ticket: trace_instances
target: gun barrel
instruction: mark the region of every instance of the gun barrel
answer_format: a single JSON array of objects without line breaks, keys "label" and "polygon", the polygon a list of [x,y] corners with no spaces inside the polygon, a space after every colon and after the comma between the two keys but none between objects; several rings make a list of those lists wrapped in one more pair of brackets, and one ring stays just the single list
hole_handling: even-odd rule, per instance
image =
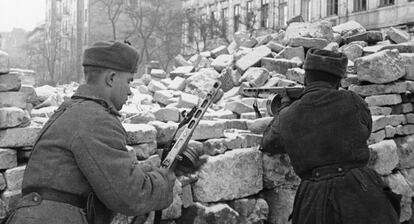
[{"label": "gun barrel", "polygon": [[282,94],[280,95],[287,94],[291,99],[295,100],[298,99],[301,95],[304,89],[304,87],[265,87],[267,88],[262,87],[260,88],[247,88],[243,89],[243,95],[250,97],[254,97],[265,98],[272,94]]}]

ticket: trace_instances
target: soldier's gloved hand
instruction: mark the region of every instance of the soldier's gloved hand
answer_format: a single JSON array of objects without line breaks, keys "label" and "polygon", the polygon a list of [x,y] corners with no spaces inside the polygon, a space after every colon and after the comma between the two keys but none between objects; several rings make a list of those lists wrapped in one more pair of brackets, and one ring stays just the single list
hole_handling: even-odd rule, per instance
[{"label": "soldier's gloved hand", "polygon": [[173,190],[176,178],[175,174],[173,170],[160,169],[163,174],[167,177],[169,193],[167,195],[166,201],[167,200],[169,204],[171,204],[173,200]]}]

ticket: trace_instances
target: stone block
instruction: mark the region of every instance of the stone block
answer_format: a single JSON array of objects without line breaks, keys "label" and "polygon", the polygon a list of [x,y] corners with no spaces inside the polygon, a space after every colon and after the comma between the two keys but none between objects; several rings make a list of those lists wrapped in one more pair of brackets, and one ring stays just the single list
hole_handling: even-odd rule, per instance
[{"label": "stone block", "polygon": [[164,105],[167,105],[178,101],[176,97],[175,99],[174,96],[171,90],[159,90],[155,92],[153,98],[154,101],[160,103]]},{"label": "stone block", "polygon": [[323,48],[324,50],[335,51],[335,52],[338,51],[339,47],[339,44],[336,42],[329,42],[331,43],[327,43],[329,44]]},{"label": "stone block", "polygon": [[18,167],[12,168],[5,171],[4,176],[6,180],[7,186],[7,190],[11,191],[20,190],[21,190],[23,179],[23,177],[26,166],[20,166]]},{"label": "stone block", "polygon": [[384,141],[385,135],[385,130],[379,130],[381,131],[373,132],[372,132],[368,140],[367,139],[367,144],[369,145],[377,143],[382,141],[383,139]]},{"label": "stone block", "polygon": [[220,75],[219,73],[212,68],[205,68],[198,71],[200,72],[195,73],[190,77],[186,79],[186,85],[185,92],[199,96],[201,98],[205,97],[206,94],[211,90],[213,86],[217,81]]},{"label": "stone block", "polygon": [[190,73],[194,71],[194,66],[192,66],[191,64],[187,66],[182,66],[178,67],[172,71],[170,73],[170,78],[173,79],[177,77],[178,76],[182,77],[186,74]]},{"label": "stone block", "polygon": [[241,199],[237,199],[233,201],[229,202],[230,207],[232,207],[239,215],[239,222],[237,223],[243,224],[262,223],[266,221],[268,217],[269,211],[269,207],[267,203],[264,199],[260,198],[245,198]]},{"label": "stone block", "polygon": [[368,106],[381,106],[396,105],[401,103],[402,101],[401,95],[395,94],[388,94],[386,95],[379,95],[369,96],[365,98],[365,100],[368,104]]},{"label": "stone block", "polygon": [[9,73],[10,69],[9,56],[6,52],[2,51],[0,51],[0,74],[5,74]]},{"label": "stone block", "polygon": [[127,133],[127,144],[130,145],[134,145],[144,143],[150,143],[156,141],[157,133],[157,131],[155,127],[151,125],[147,124],[123,124],[124,127]]},{"label": "stone block", "polygon": [[[414,82],[414,53],[400,53],[404,66],[406,70],[406,74],[405,78],[409,80],[413,80]],[[408,84],[409,88],[409,91],[414,92],[414,88],[412,84],[410,83]]]},{"label": "stone block", "polygon": [[373,144],[369,146],[371,153],[370,165],[378,174],[383,175],[387,175],[391,174],[392,170],[396,167],[399,161],[399,159],[397,151],[397,147],[396,143],[392,140],[385,140],[374,144]]},{"label": "stone block", "polygon": [[279,187],[281,188],[276,188],[263,191],[264,198],[268,204],[269,208],[269,212],[268,221],[269,223],[280,224],[285,224],[290,223],[289,219],[289,215],[290,215],[293,209],[293,204],[295,196],[296,190],[289,187]]},{"label": "stone block", "polygon": [[403,169],[404,168],[410,168],[414,167],[414,135],[410,135],[408,136],[396,138],[393,140],[396,142],[398,155],[400,159],[399,163],[399,167]]},{"label": "stone block", "polygon": [[170,121],[175,122],[179,122],[180,120],[180,112],[178,108],[174,108],[174,107],[169,108],[165,107],[167,108],[160,108],[155,111],[154,110],[154,115],[156,119],[156,120],[164,122]]},{"label": "stone block", "polygon": [[272,50],[274,52],[278,53],[282,51],[282,50],[286,47],[274,41],[270,41],[266,46]]},{"label": "stone block", "polygon": [[186,82],[184,78],[180,77],[175,77],[172,81],[168,86],[167,88],[173,90],[183,91],[186,85]]},{"label": "stone block", "polygon": [[44,117],[48,118],[52,116],[58,108],[58,106],[46,106],[48,107],[44,107],[37,109],[32,109],[30,112],[31,116],[34,117]]},{"label": "stone block", "polygon": [[2,169],[6,169],[13,168],[17,166],[17,151],[13,149],[10,149],[0,148],[0,170]]},{"label": "stone block", "polygon": [[291,58],[297,57],[301,59],[301,61],[304,61],[305,57],[305,52],[303,47],[302,46],[296,47],[292,47],[288,46],[281,51],[279,55],[286,59],[293,59]]},{"label": "stone block", "polygon": [[192,192],[191,185],[189,184],[182,186],[182,192],[181,199],[183,204],[183,208],[187,208],[193,204],[194,203],[192,195]]},{"label": "stone block", "polygon": [[348,36],[353,35],[358,33],[362,33],[366,31],[366,30],[362,25],[357,22],[353,20],[350,20],[350,21],[343,23],[340,24],[332,27],[332,30],[337,33],[338,33],[342,36]]},{"label": "stone block", "polygon": [[414,124],[414,113],[409,113],[411,114],[406,114],[406,120],[408,124]]},{"label": "stone block", "polygon": [[230,119],[230,120],[238,118],[236,117],[238,116],[231,111],[227,110],[221,110],[219,111],[206,112],[203,117],[204,120],[208,120],[225,119]]},{"label": "stone block", "polygon": [[223,45],[221,46],[216,48],[211,51],[211,56],[214,58],[216,58],[220,56],[220,55],[229,54],[227,47],[228,46]]},{"label": "stone block", "polygon": [[[0,173],[0,191],[3,191],[6,187],[7,186],[6,181],[4,177],[3,173]],[[0,209],[1,211],[1,207]]]},{"label": "stone block", "polygon": [[235,136],[230,138],[209,139],[207,140],[203,143],[203,152],[208,155],[213,156],[225,153],[228,150],[236,149],[241,148],[246,145],[245,140],[242,136],[238,135]]},{"label": "stone block", "polygon": [[37,136],[41,129],[41,128],[42,127],[33,125],[34,126],[30,126],[21,128],[11,128],[3,130],[0,130],[0,148],[17,148],[24,147],[33,146],[37,137]]},{"label": "stone block", "polygon": [[298,83],[303,84],[304,84],[305,72],[305,70],[300,68],[292,68],[287,70],[286,75],[287,79],[298,82]]},{"label": "stone block", "polygon": [[263,155],[263,184],[264,188],[268,189],[272,189],[276,187],[287,186],[298,186],[300,182],[300,178],[296,175],[291,165],[290,160],[287,154],[272,155],[265,153]]},{"label": "stone block", "polygon": [[396,134],[399,135],[407,135],[414,134],[414,125],[412,124],[408,125],[400,125],[396,127]]},{"label": "stone block", "polygon": [[231,129],[246,130],[248,129],[247,124],[248,121],[243,119],[233,119],[229,120],[225,120],[225,124],[226,130]]},{"label": "stone block", "polygon": [[21,81],[17,74],[11,73],[7,74],[4,74],[0,75],[0,92],[13,91],[19,91],[21,87]]},{"label": "stone block", "polygon": [[405,103],[414,103],[414,93],[408,92],[401,94],[402,102]]},{"label": "stone block", "polygon": [[392,111],[392,108],[388,107],[371,106],[369,108],[371,115],[390,115]]},{"label": "stone block", "polygon": [[392,27],[387,30],[387,36],[392,42],[397,43],[397,44],[406,42],[410,41],[410,34],[402,30]]},{"label": "stone block", "polygon": [[177,107],[184,108],[191,108],[198,105],[198,104],[200,100],[199,96],[191,94],[186,93],[182,92],[180,96],[178,102]]},{"label": "stone block", "polygon": [[398,52],[403,53],[414,53],[414,41],[410,41],[408,42],[397,44],[386,45],[382,47],[379,49],[380,51],[385,50],[398,50]]},{"label": "stone block", "polygon": [[399,104],[392,107],[392,114],[402,114],[409,113],[414,111],[414,104],[412,103],[402,103],[404,104]]},{"label": "stone block", "polygon": [[6,210],[9,212],[14,209],[17,204],[18,200],[21,198],[22,194],[21,195],[21,190],[15,190],[11,191],[9,190],[5,190],[5,191],[1,193],[1,201],[3,201],[6,206]]},{"label": "stone block", "polygon": [[0,108],[0,129],[10,128],[15,127],[22,126],[26,126],[30,123],[30,119],[27,113],[21,109],[16,107],[7,107],[3,108]]},{"label": "stone block", "polygon": [[385,130],[385,138],[393,138],[396,134],[396,127],[390,126],[392,125],[387,125],[384,130]]},{"label": "stone block", "polygon": [[23,109],[27,108],[26,107],[26,104],[27,96],[25,93],[21,92],[0,92],[0,108],[7,107],[17,107]]},{"label": "stone block", "polygon": [[264,118],[259,118],[254,120],[250,120],[246,122],[247,124],[247,129],[251,131],[252,133],[261,134],[262,134],[271,121],[272,121],[273,117],[262,117]]},{"label": "stone block", "polygon": [[273,35],[268,34],[267,35],[257,36],[259,37],[254,37],[254,38],[256,41],[257,42],[256,46],[259,46],[267,44],[267,43],[273,39],[272,36]]},{"label": "stone block", "polygon": [[233,54],[237,52],[235,51],[237,51],[239,46],[237,44],[234,40],[228,45],[227,49],[229,53],[229,54]]},{"label": "stone block", "polygon": [[277,59],[265,57],[261,60],[262,67],[267,69],[270,72],[274,71],[281,74],[286,74],[287,70],[292,68],[299,67],[298,61],[286,59],[280,58],[282,59]]},{"label": "stone block", "polygon": [[133,149],[135,153],[135,154],[139,160],[145,160],[149,158],[150,156],[155,154],[157,150],[157,142],[155,141],[153,142],[140,144],[131,146]]},{"label": "stone block", "polygon": [[396,126],[401,125],[399,124],[404,124],[406,123],[405,116],[401,114],[399,115],[388,115],[382,116],[384,115],[376,116],[372,116],[373,123],[372,126],[372,132],[375,132],[386,127],[387,125]]},{"label": "stone block", "polygon": [[197,202],[190,206],[187,210],[179,220],[179,223],[207,224],[211,223],[218,224],[239,224],[239,214],[228,205],[224,203],[208,204],[204,204]]},{"label": "stone block", "polygon": [[349,74],[347,74],[347,76],[341,80],[341,87],[346,88],[347,88],[351,85],[358,85],[359,83],[359,81],[357,75]]},{"label": "stone block", "polygon": [[234,60],[234,56],[232,55],[226,54],[222,54],[212,61],[211,65],[216,71],[220,72],[224,69],[232,65]]},{"label": "stone block", "polygon": [[236,61],[236,66],[239,71],[242,72],[246,71],[249,67],[260,64],[261,59],[271,54],[271,49],[266,46],[260,46],[258,47],[253,49],[253,51],[247,54]]},{"label": "stone block", "polygon": [[234,33],[233,37],[235,42],[239,46],[250,48],[254,47],[257,43],[257,40],[251,37],[251,35],[247,32],[243,31],[239,31],[235,33]]},{"label": "stone block", "polygon": [[237,114],[247,113],[250,112],[254,112],[254,111],[253,107],[240,101],[229,101],[225,103],[224,109],[231,111]]},{"label": "stone block", "polygon": [[342,46],[339,50],[345,54],[348,58],[348,60],[354,61],[356,59],[362,56],[363,52],[363,47],[358,44],[354,44],[353,43],[346,45]]},{"label": "stone block", "polygon": [[147,87],[149,91],[154,92],[161,90],[167,90],[167,88],[164,84],[159,81],[155,80],[151,80]]},{"label": "stone block", "polygon": [[178,123],[170,122],[166,123],[159,121],[153,121],[148,123],[148,124],[154,126],[157,134],[156,139],[158,146],[158,147],[163,146],[169,143],[171,140],[173,134],[177,128],[178,127]]},{"label": "stone block", "polygon": [[[219,138],[224,137],[225,123],[224,121],[215,121],[201,120],[194,132],[192,138],[194,140],[203,140],[208,139]],[[179,133],[181,133],[180,130]],[[179,134],[176,135],[179,136]]]},{"label": "stone block", "polygon": [[255,194],[262,190],[263,186],[263,181],[262,176],[263,172],[262,161],[262,155],[259,150],[252,148],[245,148],[241,149],[235,149],[218,156],[208,157],[207,161],[200,169],[199,177],[198,181],[193,184],[193,192],[195,201],[206,202],[215,202],[225,200],[231,200],[244,197]]},{"label": "stone block", "polygon": [[383,178],[386,185],[388,185],[394,193],[401,195],[413,197],[414,195],[413,189],[410,186],[407,181],[401,173],[401,172],[397,171],[399,172],[394,173]]},{"label": "stone block", "polygon": [[366,56],[359,58],[355,60],[355,64],[359,80],[378,84],[387,83],[394,81],[404,76],[406,72],[402,59],[398,52],[396,51],[385,50]]},{"label": "stone block", "polygon": [[182,194],[182,186],[181,184],[177,179],[173,188],[173,201],[171,205],[165,209],[162,210],[162,218],[163,220],[176,219],[180,217],[181,216],[182,208],[183,203],[181,198]]},{"label": "stone block", "polygon": [[301,46],[305,48],[313,48],[322,49],[328,45],[328,41],[326,39],[320,38],[299,37],[298,37],[293,38],[289,39],[288,44],[290,46],[295,47],[299,47]]},{"label": "stone block", "polygon": [[248,68],[240,79],[240,82],[244,82],[245,81],[249,82],[250,85],[254,87],[260,87],[264,85],[269,78],[269,71],[265,68],[255,67],[251,67],[249,68]]},{"label": "stone block", "polygon": [[191,66],[191,63],[186,60],[181,54],[178,54],[174,59],[174,61],[177,67],[178,66]]},{"label": "stone block", "polygon": [[353,85],[349,86],[348,90],[354,91],[356,93],[362,96],[366,96],[377,95],[395,93],[403,93],[407,91],[407,83],[405,82],[393,82],[395,83],[383,84],[362,85]]},{"label": "stone block", "polygon": [[162,69],[151,69],[150,75],[154,78],[159,79],[163,79],[167,77],[167,73]]},{"label": "stone block", "polygon": [[379,31],[365,31],[367,32],[360,33],[350,36],[344,38],[345,43],[348,43],[346,44],[356,41],[364,41],[371,45],[381,41],[383,40],[382,33]]},{"label": "stone block", "polygon": [[331,41],[333,38],[332,24],[328,21],[323,20],[318,22],[310,23],[296,22],[289,24],[288,28],[286,29],[285,38],[287,41],[293,38],[301,37],[318,38],[327,39],[325,40]]}]

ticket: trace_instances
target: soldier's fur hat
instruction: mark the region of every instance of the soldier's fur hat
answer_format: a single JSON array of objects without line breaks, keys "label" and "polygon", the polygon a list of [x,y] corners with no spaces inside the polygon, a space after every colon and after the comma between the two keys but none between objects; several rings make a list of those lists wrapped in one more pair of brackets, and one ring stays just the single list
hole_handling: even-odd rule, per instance
[{"label": "soldier's fur hat", "polygon": [[335,52],[327,50],[315,49],[309,49],[306,56],[303,68],[306,70],[320,71],[342,78],[344,77],[348,64],[348,60],[345,54],[339,52]]},{"label": "soldier's fur hat", "polygon": [[127,44],[119,42],[100,41],[95,43],[84,51],[82,66],[93,66],[107,68],[116,70],[124,72],[136,73],[138,66],[139,54],[137,50],[133,47]]}]

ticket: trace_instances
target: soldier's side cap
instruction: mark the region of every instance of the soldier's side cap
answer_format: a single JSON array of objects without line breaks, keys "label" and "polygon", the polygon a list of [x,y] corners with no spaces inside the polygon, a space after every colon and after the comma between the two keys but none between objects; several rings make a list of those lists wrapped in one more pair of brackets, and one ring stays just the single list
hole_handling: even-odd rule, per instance
[{"label": "soldier's side cap", "polygon": [[85,66],[93,66],[107,68],[116,70],[124,72],[136,73],[137,71],[139,57],[139,53],[136,49],[129,45],[119,42],[100,41],[95,43],[84,51],[82,65]]},{"label": "soldier's side cap", "polygon": [[345,54],[339,52],[335,52],[327,50],[315,49],[314,48],[308,50],[305,60],[303,68],[306,70],[310,70],[319,71],[325,72],[331,74],[340,78],[343,78],[347,69],[348,60]]}]

